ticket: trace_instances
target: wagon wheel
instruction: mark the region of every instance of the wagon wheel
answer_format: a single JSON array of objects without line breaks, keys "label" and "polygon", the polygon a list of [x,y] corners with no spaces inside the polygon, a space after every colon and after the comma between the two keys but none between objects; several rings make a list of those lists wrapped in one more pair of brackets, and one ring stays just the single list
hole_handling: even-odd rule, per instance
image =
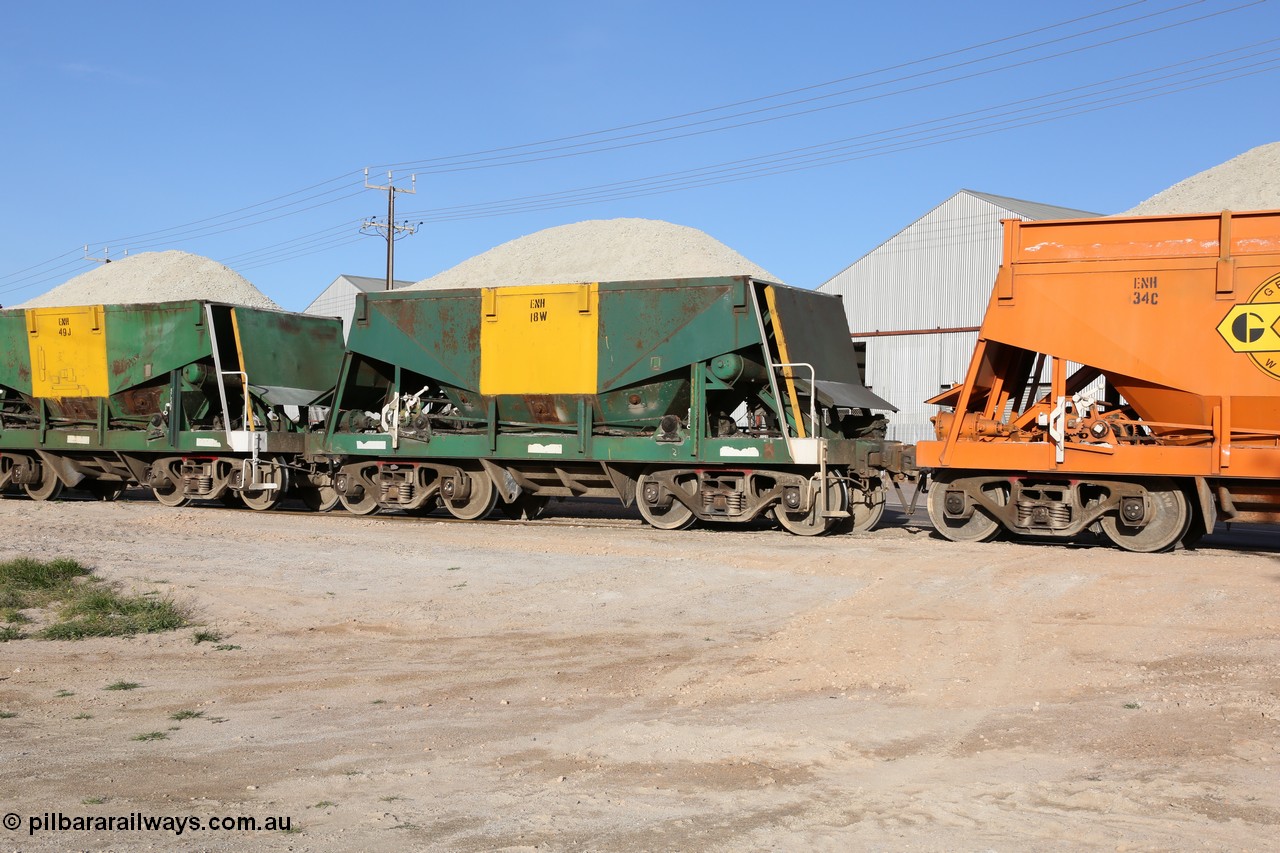
[{"label": "wagon wheel", "polygon": [[153,486],[152,490],[156,501],[168,507],[180,507],[185,506],[191,502],[185,495],[181,483],[169,480],[164,487],[157,487]]},{"label": "wagon wheel", "polygon": [[340,497],[332,486],[326,485],[319,486],[297,486],[297,495],[307,509],[313,512],[329,512],[338,506],[340,502]]},{"label": "wagon wheel", "polygon": [[[804,536],[813,536],[820,535],[834,528],[843,519],[826,517],[821,514],[818,498],[818,479],[815,475],[809,482],[809,509],[805,511],[790,511],[781,503],[774,506],[773,513],[775,518],[783,528],[794,534]],[[828,478],[826,490],[826,510],[842,511],[849,509],[848,491],[843,481],[833,478]]]},{"label": "wagon wheel", "polygon": [[[656,528],[666,530],[686,529],[694,524],[697,519],[693,511],[674,497],[668,496],[670,503],[665,507],[648,496],[661,496],[664,485],[652,475],[645,473],[638,478],[636,486],[636,503],[641,515],[647,523]],[[697,494],[697,480],[695,475],[686,475],[675,480],[675,484],[682,492],[691,497]]]},{"label": "wagon wheel", "polygon": [[886,505],[886,491],[882,485],[869,489],[850,488],[849,517],[845,519],[839,519],[832,529],[832,533],[864,533],[873,530],[883,518]]},{"label": "wagon wheel", "polygon": [[[968,500],[972,500],[973,489],[963,484],[952,487],[956,480],[934,479],[929,488],[929,519],[941,537],[956,542],[992,542],[1005,528],[980,505],[975,505],[968,519],[956,519],[947,516],[947,492],[963,492]],[[997,506],[1005,506],[1010,498],[1002,483],[989,483],[993,488],[985,488],[980,483],[977,488]]]},{"label": "wagon wheel", "polygon": [[340,502],[347,511],[355,515],[371,515],[377,513],[380,508],[377,498],[365,489],[358,498],[347,495],[340,495]]},{"label": "wagon wheel", "polygon": [[1149,553],[1169,550],[1187,532],[1191,517],[1185,496],[1170,479],[1158,479],[1146,487],[1151,519],[1144,527],[1132,527],[1121,522],[1117,515],[1109,514],[1100,519],[1103,532],[1114,544],[1127,551]]},{"label": "wagon wheel", "polygon": [[111,502],[117,500],[126,488],[125,482],[94,479],[87,479],[82,487],[96,499],[105,502]]},{"label": "wagon wheel", "polygon": [[451,500],[442,493],[442,504],[454,517],[465,520],[474,520],[486,517],[494,508],[498,500],[498,495],[491,479],[484,472],[465,472],[470,478],[470,493],[466,499],[459,501]]},{"label": "wagon wheel", "polygon": [[523,493],[514,501],[500,504],[500,511],[507,518],[511,520],[537,520],[543,516],[550,501],[547,497]]},{"label": "wagon wheel", "polygon": [[340,504],[350,513],[363,516],[376,514],[380,510],[378,490],[354,473],[343,472],[336,476],[336,483],[343,486],[343,491],[340,495]]},{"label": "wagon wheel", "polygon": [[181,507],[190,504],[192,500],[186,497],[183,479],[179,476],[175,476],[175,469],[180,463],[178,459],[162,460],[153,463],[143,481],[148,483],[157,502],[168,507]]},{"label": "wagon wheel", "polygon": [[257,489],[241,488],[239,495],[247,507],[256,511],[263,511],[272,509],[280,504],[288,493],[290,478],[288,469],[279,464],[270,464],[263,473],[266,474],[266,481],[277,486],[273,489]]},{"label": "wagon wheel", "polygon": [[23,489],[31,499],[38,501],[48,501],[57,499],[63,490],[63,484],[49,465],[41,464],[42,480],[37,484],[24,484]]}]

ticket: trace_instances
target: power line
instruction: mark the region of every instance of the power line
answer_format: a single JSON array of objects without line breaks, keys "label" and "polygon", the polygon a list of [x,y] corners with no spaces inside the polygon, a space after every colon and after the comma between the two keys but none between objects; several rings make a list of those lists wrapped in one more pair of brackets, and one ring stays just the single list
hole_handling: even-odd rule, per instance
[{"label": "power line", "polygon": [[[435,172],[449,172],[552,159],[562,156],[574,156],[683,138],[709,132],[718,132],[770,121],[785,119],[883,98],[891,97],[1010,69],[1141,37],[1172,28],[1184,26],[1258,5],[1266,0],[1242,3],[1189,19],[1176,21],[1162,26],[1049,55],[1036,57],[943,80],[937,80],[870,96],[779,115],[765,115],[804,104],[815,103],[848,94],[933,75],[1034,50],[1165,15],[1171,14],[1209,2],[1205,0],[1183,3],[1167,8],[1063,36],[950,64],[864,85],[760,108],[682,124],[671,124],[681,120],[720,113],[747,106],[816,91],[856,80],[865,79],[954,57],[1088,21],[1102,18],[1145,3],[1148,0],[1140,0],[1114,6],[1097,12],[927,57],[867,71],[820,83],[657,119],[543,141],[411,162],[439,165]],[[161,229],[102,242],[128,243],[137,248],[142,248],[169,243],[178,238],[199,239],[255,227],[349,199],[359,195],[359,191],[328,198],[356,184],[350,178],[359,172],[348,172],[318,183],[225,213]],[[440,221],[550,209],[656,194],[647,192],[622,195],[617,194],[575,202],[481,213],[476,211],[489,210],[496,211],[495,205],[509,205],[511,201],[462,206],[476,209],[472,215],[441,218],[433,221]],[[54,270],[65,268],[67,263],[48,269],[43,268],[73,253],[67,252],[35,265],[1,276],[0,281],[17,280],[11,283],[18,289],[35,286],[35,283],[21,284],[31,279],[45,276]],[[273,257],[298,256],[293,253],[302,238],[295,239],[242,254],[251,255],[254,262],[263,261],[274,263]],[[555,144],[601,136],[597,141],[562,147],[587,149],[563,153],[554,157],[535,156],[551,151],[547,146]],[[781,169],[781,161],[772,166],[773,171],[761,171],[767,164],[758,162],[755,167],[757,174],[743,173],[731,180],[744,180],[750,177],[796,170],[792,168]],[[673,185],[659,191],[670,192],[727,182],[723,180],[707,181],[705,177],[685,186]],[[489,159],[504,159],[508,161],[482,165],[479,158],[498,153],[524,151],[524,154]],[[607,147],[603,147],[608,143],[645,136],[656,136],[667,134],[658,138]],[[618,135],[620,131],[627,131],[645,127],[658,128],[641,134]],[[582,189],[542,195],[571,198]],[[764,116],[737,124],[724,124],[736,118],[745,118],[753,115]],[[714,124],[718,127],[706,127],[691,133],[677,134],[672,132]],[[704,172],[712,167],[702,167],[672,175]],[[617,183],[639,184],[652,178]],[[820,146],[805,146],[810,149],[819,149],[834,143],[824,143]],[[860,155],[832,162],[844,162],[850,159],[863,159]],[[795,166],[797,157],[788,157]],[[760,156],[747,161],[762,161]],[[940,144],[941,139],[928,144]],[[329,186],[340,182],[346,182],[338,186]],[[882,151],[872,156],[893,151]],[[910,150],[904,147],[894,150]],[[804,168],[816,168],[815,164]],[[307,245],[315,245],[316,239]],[[321,192],[312,192],[327,187]],[[791,149],[795,152],[805,149]]]},{"label": "power line", "polygon": [[[0,281],[19,275],[23,273],[38,269],[70,255],[79,255],[79,249],[62,253],[39,263],[2,276],[0,276]],[[62,266],[67,266],[65,262]]]},{"label": "power line", "polygon": [[[339,190],[335,189],[286,205],[268,209],[249,217],[241,217],[190,231],[179,233],[163,239],[157,239],[147,242],[130,244],[143,249],[160,245],[171,245],[178,236],[193,239],[204,238],[242,230],[282,219],[359,196],[361,192],[357,191],[278,214],[274,216],[265,216],[264,214],[293,207],[301,202],[331,194]],[[252,221],[237,225],[230,224],[245,219],[252,219]]]},{"label": "power line", "polygon": [[[864,147],[879,137],[881,142],[925,132],[912,129],[938,125],[930,133],[970,124],[978,120],[954,121],[1069,93],[1090,90],[1121,80],[1164,73],[1174,68],[1215,58],[1280,40],[1271,40],[1173,65],[1169,65],[1056,92],[935,119],[810,146],[691,169],[563,191],[496,201],[417,211],[412,215],[420,215],[431,221],[451,221],[455,218],[477,218],[468,214],[523,212],[527,210],[549,209],[541,202],[588,197],[593,194],[609,193],[610,200],[628,196],[611,194],[631,188],[667,184],[682,178],[699,179],[709,172],[756,168],[771,161],[785,161],[834,149],[854,147],[842,144],[862,140]],[[1024,113],[1033,109],[1042,111],[1051,106],[1133,87],[1140,84],[1129,85],[1053,101],[1034,107],[1025,107],[990,116],[987,120]],[[1155,86],[1147,82],[1147,93],[1166,86],[1176,74],[1163,77]],[[1251,57],[1275,53],[1274,49],[1230,60],[1237,62]]]},{"label": "power line", "polygon": [[[320,183],[224,214],[169,228],[104,242],[109,243],[129,243],[133,249],[144,250],[159,246],[170,245],[179,238],[194,239],[205,238],[250,228],[353,198],[362,193],[355,192],[301,207],[297,206],[341,191],[345,187],[337,187],[250,215],[231,218],[233,214],[255,209],[308,191],[345,178],[345,174]],[[66,252],[43,263],[0,277],[0,281],[17,277],[19,282],[45,275],[50,270],[36,271],[52,262],[74,252]],[[287,212],[272,216],[264,215],[283,210]],[[209,223],[200,228],[200,223]]]},{"label": "power line", "polygon": [[[1097,96],[1135,88],[1137,83],[1103,89],[1098,88],[1120,81],[1156,75],[1280,41],[1271,39],[1237,48],[1037,96],[816,145],[719,164],[612,183],[498,201],[416,211],[410,214],[431,222],[461,221],[556,209],[669,193],[879,156],[1037,124],[1225,82],[1240,77],[1276,70],[1273,64],[1245,74],[1238,68],[1201,76],[1197,85],[1185,80],[1175,86],[1172,79],[1217,66],[1275,53],[1277,49],[1264,50],[1164,77],[1156,84],[1130,92],[1117,103],[1102,103]],[[337,226],[309,235],[311,245],[321,244],[315,252],[297,251],[300,238],[254,251],[253,268],[324,251],[356,241],[347,240],[325,246],[325,236],[348,226]],[[1092,90],[1090,94],[1058,99],[1033,108],[1007,109],[1024,104]],[[977,120],[968,117],[990,113],[984,126],[964,128]],[[1088,97],[1096,99],[1070,107],[1061,106]],[[838,151],[861,147],[856,153],[836,155]],[[935,125],[927,136],[917,129]],[[865,140],[860,146],[836,144]],[[673,179],[683,176],[689,179],[682,182]],[[807,161],[800,158],[808,151]]]},{"label": "power line", "polygon": [[302,257],[309,257],[339,248],[364,242],[363,235],[358,234],[320,249],[307,250],[284,254],[277,257],[237,267],[241,272],[262,268]]},{"label": "power line", "polygon": [[[625,194],[616,193],[608,194],[596,193],[596,197],[584,196],[583,192],[592,192],[605,188],[646,183],[650,184],[646,189],[653,189],[654,176],[647,178],[577,189],[494,202],[464,205],[456,207],[422,211],[423,215],[430,217],[432,221],[454,221],[465,218],[478,218],[575,206],[583,204],[617,200],[645,195],[654,195],[651,191],[640,193],[632,192]],[[1140,77],[1202,61],[1206,59],[1241,51],[1257,45],[1251,45],[1198,58],[1112,79],[1070,89],[973,111],[949,117],[951,119],[984,113],[1014,105],[1042,100],[1056,95],[1095,88],[1111,82]],[[728,164],[719,164],[715,167],[706,167],[663,175],[655,177],[666,178],[681,175],[697,175],[726,165],[745,164],[759,164],[765,157],[754,157],[739,161],[732,161]],[[794,155],[800,152],[833,147],[834,143],[825,143],[815,146],[808,146],[783,153],[789,155]],[[550,205],[544,203],[519,205],[515,203],[546,199],[559,198],[561,203]],[[944,119],[935,119],[919,123],[894,129],[900,130],[940,123]],[[867,138],[885,135],[889,131],[881,131],[875,134],[866,134],[851,139]],[[699,183],[689,184],[688,189],[708,185],[703,174]],[[663,192],[674,191],[684,188],[679,185],[667,187]],[[776,169],[761,173],[757,167],[756,172],[763,176],[777,171]],[[855,158],[844,157],[840,162]],[[784,158],[794,160],[795,156]],[[881,153],[893,153],[890,151],[882,151]],[[1123,38],[1131,38],[1136,36],[1131,35]]]},{"label": "power line", "polygon": [[[190,229],[197,226],[222,220],[240,221],[248,217],[229,218],[237,214],[280,201],[343,180],[348,180],[357,172],[348,172],[306,187],[224,213],[154,231],[142,233],[100,242],[128,243],[132,244],[166,235],[166,239],[175,236],[183,236],[183,229]],[[343,187],[338,187],[308,197],[298,201],[306,201],[339,191]],[[264,212],[270,212],[286,208],[300,202],[291,202],[287,205],[281,205]],[[181,232],[174,235],[170,232]]]},{"label": "power line", "polygon": [[[12,284],[0,289],[0,293],[11,293],[25,290],[52,282],[62,283],[69,277],[65,274],[60,273],[47,275],[35,281],[19,284]],[[71,273],[77,274],[97,266],[81,258],[75,262]],[[65,264],[56,269],[60,269],[69,265]]]},{"label": "power line", "polygon": [[[1004,43],[1101,17],[1148,2],[1148,0],[1139,0],[1112,7],[1098,12],[1035,28],[1015,34],[918,59],[852,75],[825,82],[658,119],[551,140],[440,158],[418,162],[428,163],[472,159],[487,153],[537,147],[559,141],[612,134],[617,131],[658,124],[664,124],[684,118],[712,113],[822,88],[918,65]],[[252,227],[281,217],[259,218],[261,214],[289,208],[302,202],[340,191],[343,187],[336,187],[314,195],[247,216],[235,216],[336,182],[350,179],[359,172],[348,172],[318,183],[222,214],[154,231],[141,233],[102,242],[128,242],[141,248],[171,242],[179,237],[194,238],[211,236],[239,229],[222,227],[231,222],[246,222],[242,227]],[[1190,2],[1082,32],[1005,52],[875,84],[879,86],[923,75],[931,74],[1036,48],[1167,14],[1207,2],[1209,0],[1195,0]],[[1216,13],[1222,14],[1264,1],[1254,0],[1254,2]],[[333,203],[353,197],[359,193],[351,193],[325,203]],[[776,105],[767,109],[778,110],[804,101]],[[313,205],[291,211],[289,215],[315,209]],[[854,90],[846,90],[821,96],[825,99]],[[740,113],[713,120],[722,121],[750,113]],[[694,125],[690,124],[667,128],[662,133]],[[1152,32],[1147,32],[1125,37],[1132,38]],[[392,164],[393,168],[410,164]],[[1003,69],[991,69],[987,74]],[[738,126],[720,128],[727,130]]]},{"label": "power line", "polygon": [[[128,242],[141,248],[171,242],[179,237],[194,238],[211,236],[239,229],[222,227],[231,222],[246,222],[242,227],[252,227],[281,217],[260,218],[261,214],[289,208],[305,201],[339,191],[340,187],[250,215],[235,217],[235,214],[245,213],[349,178],[358,173],[348,172],[318,183],[225,213],[157,230],[114,239],[106,242]],[[1137,0],[1094,13],[927,57],[791,90],[739,101],[678,115],[600,131],[594,131],[563,139],[609,134],[618,130],[668,122],[696,115],[705,114],[813,90],[965,53],[1100,17],[1147,2],[1147,0]],[[1208,1],[1195,1],[1112,25],[1108,28],[1159,15]],[[469,157],[502,149],[491,149],[487,151],[436,159],[436,161]],[[509,150],[545,145],[546,141],[513,146]],[[352,197],[359,193],[352,193],[325,203],[333,203]],[[313,209],[313,205],[292,211],[287,216]],[[1034,45],[1018,50],[1032,49]],[[1070,36],[1074,38],[1088,33]],[[946,69],[935,69],[932,73]]]},{"label": "power line", "polygon": [[239,262],[251,262],[281,251],[292,251],[300,246],[318,244],[345,234],[358,227],[362,220],[356,219],[345,221],[339,224],[277,243],[232,255],[219,257],[219,261],[225,265],[231,266]]},{"label": "power line", "polygon": [[[486,157],[468,155],[395,164],[402,167],[415,166],[431,175],[541,162],[636,147],[738,129],[922,91],[1111,45],[1198,22],[1260,4],[1267,0],[1252,0],[1227,9],[1047,55],[836,103],[727,124],[730,120],[759,115],[859,91],[863,91],[932,75],[1082,37],[1201,4],[1208,0],[1196,0],[1178,6],[1086,31],[993,55],[824,95],[638,133],[613,135],[601,140],[554,147],[543,147],[520,154]],[[440,166],[432,167],[432,162],[440,162]]]},{"label": "power line", "polygon": [[801,87],[665,117],[616,126],[611,128],[568,135],[534,142],[426,159],[382,165],[378,168],[428,167],[433,164],[479,157],[486,155],[556,144],[589,137],[609,135],[628,130],[672,122],[802,93],[919,65],[1059,28],[1142,4],[1148,0],[1137,0],[1091,14],[1036,28],[1012,35],[905,62]]}]

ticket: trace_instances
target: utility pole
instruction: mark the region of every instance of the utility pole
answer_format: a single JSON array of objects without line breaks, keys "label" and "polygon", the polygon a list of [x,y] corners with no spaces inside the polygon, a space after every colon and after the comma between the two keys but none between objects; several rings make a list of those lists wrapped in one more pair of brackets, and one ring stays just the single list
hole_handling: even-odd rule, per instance
[{"label": "utility pole", "polygon": [[[99,258],[90,256],[87,243],[84,247],[85,259],[106,264],[107,263],[111,263],[111,259],[109,257],[109,248],[104,246],[103,253],[103,257]],[[123,256],[128,256],[128,250],[126,249],[123,254]]]},{"label": "utility pole", "polygon": [[388,184],[384,186],[370,185],[368,177],[369,169],[365,167],[365,188],[380,190],[385,190],[388,195],[388,211],[385,223],[371,218],[365,220],[360,229],[365,234],[378,233],[385,237],[387,244],[386,279],[386,291],[392,290],[394,285],[394,242],[401,237],[414,234],[421,222],[411,224],[407,221],[396,224],[394,219],[395,201],[395,193],[416,194],[416,174],[411,177],[411,188],[394,187],[391,171],[387,173]]}]

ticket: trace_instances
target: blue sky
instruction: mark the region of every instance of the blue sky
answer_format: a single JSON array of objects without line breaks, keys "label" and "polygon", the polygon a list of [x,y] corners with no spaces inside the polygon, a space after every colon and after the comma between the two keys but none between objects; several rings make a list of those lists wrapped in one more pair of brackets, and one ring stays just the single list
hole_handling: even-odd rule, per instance
[{"label": "blue sky", "polygon": [[83,256],[178,248],[226,262],[287,308],[301,309],[338,274],[384,275],[385,242],[357,233],[361,219],[386,215],[386,194],[362,189],[364,167],[382,185],[390,168],[400,186],[417,173],[417,194],[397,196],[397,218],[424,223],[397,246],[396,278],[422,279],[512,238],[571,221],[629,216],[663,219],[705,230],[792,285],[815,287],[962,187],[1108,214],[1125,209],[1183,178],[1280,136],[1280,7],[1275,0],[1184,0],[877,4],[840,2],[387,2],[368,4],[267,2],[6,4],[0,55],[5,185],[0,213],[0,303],[17,304],[93,266]]}]

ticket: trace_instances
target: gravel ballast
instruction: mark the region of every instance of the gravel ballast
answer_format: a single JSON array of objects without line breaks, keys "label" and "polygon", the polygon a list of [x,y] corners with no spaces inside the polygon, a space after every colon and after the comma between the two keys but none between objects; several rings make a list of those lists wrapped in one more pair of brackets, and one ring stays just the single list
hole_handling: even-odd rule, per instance
[{"label": "gravel ballast", "polygon": [[214,260],[180,251],[170,251],[141,253],[98,266],[23,304],[24,308],[108,304],[134,304],[189,300],[209,300],[253,307],[279,310],[279,306],[242,276]]},{"label": "gravel ballast", "polygon": [[722,243],[697,229],[658,220],[622,218],[606,220],[591,220],[550,228],[504,243],[406,289],[435,289],[724,276],[729,275],[748,275],[777,282],[774,276]]}]

